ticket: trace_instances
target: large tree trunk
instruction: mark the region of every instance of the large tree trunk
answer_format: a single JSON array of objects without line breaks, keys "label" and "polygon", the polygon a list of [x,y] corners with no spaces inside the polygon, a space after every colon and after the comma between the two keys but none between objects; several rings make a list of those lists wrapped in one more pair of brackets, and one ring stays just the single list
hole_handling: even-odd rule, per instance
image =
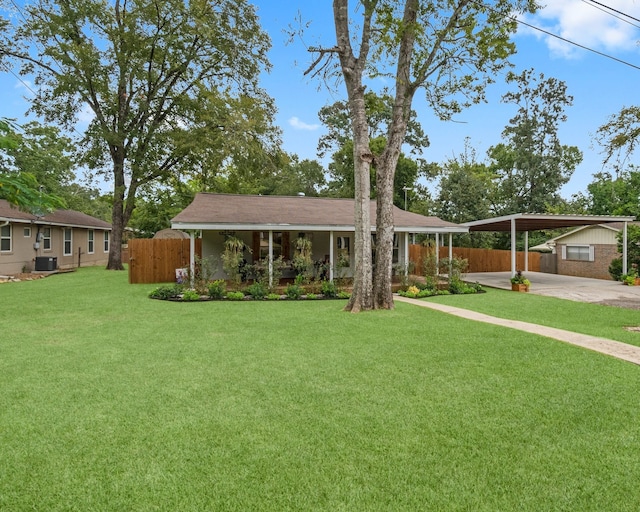
[{"label": "large tree trunk", "polygon": [[392,278],[393,254],[394,223],[393,212],[393,189],[395,170],[398,158],[394,158],[385,152],[382,159],[378,161],[376,172],[377,203],[376,208],[376,250],[375,273],[373,279],[374,309],[393,309]]},{"label": "large tree trunk", "polygon": [[118,152],[112,150],[112,158],[114,162],[114,190],[112,212],[112,224],[111,241],[109,249],[109,257],[107,265],[107,270],[124,270],[122,259],[122,242],[124,229],[126,225],[124,211],[124,198],[126,187],[124,179],[124,160],[118,156]]}]

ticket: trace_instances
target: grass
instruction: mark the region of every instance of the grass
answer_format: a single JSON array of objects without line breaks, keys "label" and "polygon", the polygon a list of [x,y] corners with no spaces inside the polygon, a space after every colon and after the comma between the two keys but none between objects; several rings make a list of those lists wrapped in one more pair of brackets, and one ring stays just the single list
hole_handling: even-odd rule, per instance
[{"label": "grass", "polygon": [[[631,364],[534,335],[474,322],[400,303],[394,311],[350,315],[341,311],[341,301],[173,303],[146,299],[150,286],[126,284],[126,274],[83,268],[77,273],[50,277],[40,281],[0,285],[2,319],[0,347],[0,510],[90,511],[153,510],[181,511],[384,510],[493,511],[499,510],[636,511],[640,505],[640,412],[636,390],[640,388],[640,368]],[[490,293],[473,297],[490,302],[499,295]]]},{"label": "grass", "polygon": [[485,288],[487,294],[438,296],[426,299],[427,300],[467,309],[503,318],[521,320],[538,324],[611,339],[634,345],[640,346],[640,332],[628,331],[625,327],[640,327],[640,311],[636,310],[580,302],[526,293],[516,293],[509,291],[490,288]]}]

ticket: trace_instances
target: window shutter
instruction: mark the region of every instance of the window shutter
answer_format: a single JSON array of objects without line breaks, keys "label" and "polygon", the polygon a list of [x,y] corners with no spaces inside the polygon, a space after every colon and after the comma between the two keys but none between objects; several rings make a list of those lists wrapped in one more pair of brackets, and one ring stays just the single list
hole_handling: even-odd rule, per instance
[{"label": "window shutter", "polygon": [[254,231],[253,234],[252,252],[253,260],[254,263],[258,261],[260,257],[260,232],[258,231]]},{"label": "window shutter", "polygon": [[566,252],[566,245],[562,245],[562,259],[565,260],[566,260],[567,257]]},{"label": "window shutter", "polygon": [[595,260],[595,247],[592,245],[590,245],[589,248],[589,261],[592,262]]}]

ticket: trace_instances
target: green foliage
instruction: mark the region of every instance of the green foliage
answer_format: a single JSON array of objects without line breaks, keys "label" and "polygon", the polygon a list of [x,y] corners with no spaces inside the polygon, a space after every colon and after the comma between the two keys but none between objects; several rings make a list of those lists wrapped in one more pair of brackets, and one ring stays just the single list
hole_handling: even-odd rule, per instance
[{"label": "green foliage", "polygon": [[193,276],[190,267],[187,268],[187,282],[196,290],[203,295],[208,293],[210,283],[217,270],[217,261],[211,256],[204,258],[202,258],[196,254],[194,260],[194,267]]},{"label": "green foliage", "polygon": [[312,300],[318,299],[320,297],[316,294],[312,293],[307,293],[306,296],[307,299]]},{"label": "green foliage", "polygon": [[243,292],[239,291],[230,291],[226,293],[226,297],[228,300],[235,301],[239,301],[244,300],[245,296]]},{"label": "green foliage", "polygon": [[577,147],[561,145],[558,137],[559,125],[567,119],[563,109],[572,104],[573,98],[567,94],[565,82],[553,78],[535,77],[533,68],[518,75],[509,72],[508,80],[516,85],[517,90],[503,95],[503,102],[515,104],[519,109],[503,132],[504,142],[490,148],[488,152],[492,162],[491,169],[498,182],[495,200],[500,214],[523,212],[544,213],[550,206],[560,203],[559,190],[570,178],[576,167],[582,160],[582,153]]},{"label": "green foliage", "polygon": [[295,249],[292,264],[296,274],[296,278],[300,277],[305,282],[310,281],[313,270],[312,249],[312,243],[310,239],[306,238],[297,238],[294,245]]},{"label": "green foliage", "polygon": [[245,250],[250,250],[243,241],[235,237],[229,236],[224,243],[224,250],[222,256],[222,260],[223,268],[229,279],[234,285],[236,289],[239,288],[242,278],[242,267],[245,260],[244,255]]},{"label": "green foliage", "polygon": [[5,24],[0,42],[7,65],[15,64],[18,72],[32,74],[40,92],[31,99],[33,112],[66,128],[74,127],[82,109],[88,106],[94,114],[77,148],[78,161],[113,184],[113,241],[108,268],[122,269],[119,240],[134,210],[139,187],[152,182],[170,183],[186,174],[208,175],[224,172],[224,167],[254,167],[263,170],[278,132],[270,123],[274,112],[272,101],[257,84],[260,74],[268,68],[269,37],[261,28],[255,7],[245,0],[222,0],[214,3],[171,0],[150,4],[136,0],[128,2],[104,2],[100,0],[51,0],[26,5],[20,16]]},{"label": "green foliage", "polygon": [[321,292],[324,297],[331,298],[335,298],[338,292],[336,284],[332,281],[324,280],[321,284]]},{"label": "green foliage", "polygon": [[257,300],[261,300],[265,298],[268,293],[268,289],[263,283],[259,282],[255,282],[246,288],[245,292]]},{"label": "green foliage", "polygon": [[280,256],[272,261],[271,283],[270,281],[269,270],[269,262],[268,258],[263,259],[258,261],[251,266],[251,270],[255,276],[255,280],[263,285],[268,291],[272,292],[278,285],[282,276],[283,271],[286,265],[282,256]]},{"label": "green foliage", "polygon": [[304,290],[300,285],[296,284],[289,284],[285,289],[285,294],[287,298],[292,299],[298,299],[304,294]]},{"label": "green foliage", "polygon": [[[640,106],[625,106],[616,114],[611,116],[605,124],[599,127],[596,133],[595,139],[604,150],[604,163],[612,166],[617,176],[620,176],[625,170],[626,165],[634,154],[640,141]],[[637,210],[639,204],[635,203],[635,209]]]},{"label": "green foliage", "polygon": [[352,296],[351,295],[349,292],[343,291],[339,291],[336,296],[339,299],[348,299]]},{"label": "green foliage", "polygon": [[518,270],[515,275],[515,276],[510,279],[511,283],[514,284],[523,284],[528,286],[531,284],[529,279],[526,278],[522,272],[522,271]]},{"label": "green foliage", "polygon": [[622,281],[622,258],[620,257],[612,260],[608,268],[608,271],[613,280],[618,281]]},{"label": "green foliage", "polygon": [[199,301],[200,299],[200,295],[196,290],[186,289],[182,294],[182,300],[187,302],[194,301]]},{"label": "green foliage", "polygon": [[210,298],[217,299],[221,299],[225,296],[226,288],[226,280],[216,280],[208,284],[208,294]]},{"label": "green foliage", "polygon": [[155,299],[166,300],[176,298],[183,292],[184,288],[181,284],[173,284],[171,285],[163,285],[156,288],[148,293],[148,297]]},{"label": "green foliage", "polygon": [[267,293],[266,299],[271,301],[276,300],[280,300],[282,295],[274,293],[269,293],[268,295]]}]

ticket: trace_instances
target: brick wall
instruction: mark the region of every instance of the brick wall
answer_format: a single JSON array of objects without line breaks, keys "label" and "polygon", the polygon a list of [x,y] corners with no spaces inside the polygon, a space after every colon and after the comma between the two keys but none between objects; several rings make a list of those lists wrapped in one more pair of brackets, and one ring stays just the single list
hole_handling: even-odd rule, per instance
[{"label": "brick wall", "polygon": [[594,245],[594,261],[562,260],[562,250],[563,244],[558,244],[557,249],[557,273],[561,275],[566,275],[611,280],[608,270],[610,264],[612,260],[620,256],[615,245],[607,244],[598,244]]}]

